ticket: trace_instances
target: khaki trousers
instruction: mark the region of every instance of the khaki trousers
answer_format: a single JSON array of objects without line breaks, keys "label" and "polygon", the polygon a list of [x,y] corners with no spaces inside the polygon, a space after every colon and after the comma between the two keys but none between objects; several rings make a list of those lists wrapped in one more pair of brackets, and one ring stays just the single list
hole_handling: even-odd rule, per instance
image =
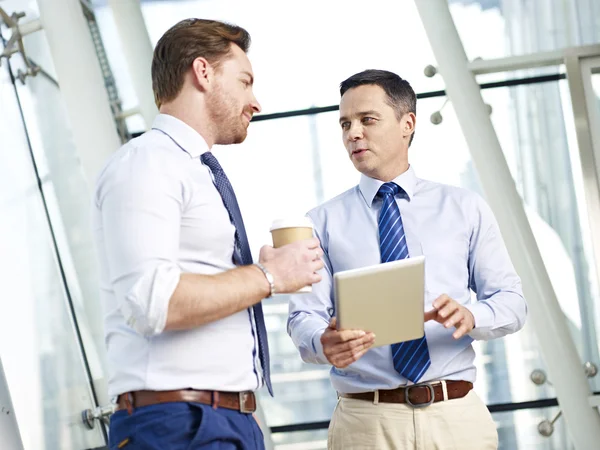
[{"label": "khaki trousers", "polygon": [[465,397],[436,403],[423,408],[414,408],[405,404],[380,403],[340,397],[329,426],[328,449],[333,450],[488,450],[498,449],[498,436],[496,426],[487,408],[474,391],[470,391]]}]

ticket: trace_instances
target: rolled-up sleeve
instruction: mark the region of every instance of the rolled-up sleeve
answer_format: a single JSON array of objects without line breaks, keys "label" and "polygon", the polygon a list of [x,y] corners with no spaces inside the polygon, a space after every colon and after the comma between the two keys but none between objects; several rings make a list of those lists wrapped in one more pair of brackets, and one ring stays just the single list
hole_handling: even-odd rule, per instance
[{"label": "rolled-up sleeve", "polygon": [[149,336],[161,333],[166,325],[169,302],[179,282],[181,271],[177,263],[181,217],[184,200],[182,178],[147,158],[135,158],[134,154],[126,160],[120,161],[113,171],[103,177],[97,193],[96,201],[102,224],[103,236],[111,287],[114,291],[119,308],[129,326],[142,335]]},{"label": "rolled-up sleeve", "polygon": [[476,196],[472,211],[474,228],[471,236],[469,262],[469,280],[471,289],[477,294],[477,302],[466,306],[473,314],[475,321],[475,327],[469,334],[473,339],[482,340],[488,340],[501,337],[519,330],[523,327],[527,314],[527,305],[522,292],[521,281],[513,266],[495,218],[490,208],[481,197]]},{"label": "rolled-up sleeve", "polygon": [[321,237],[318,229],[314,232],[320,240],[324,253],[323,258],[325,266],[319,271],[323,280],[313,286],[311,294],[291,295],[289,306],[289,314],[287,326],[288,333],[299,351],[303,361],[316,364],[329,364],[324,354],[320,338],[328,326],[333,308],[333,282],[331,265],[328,256],[326,243]]}]

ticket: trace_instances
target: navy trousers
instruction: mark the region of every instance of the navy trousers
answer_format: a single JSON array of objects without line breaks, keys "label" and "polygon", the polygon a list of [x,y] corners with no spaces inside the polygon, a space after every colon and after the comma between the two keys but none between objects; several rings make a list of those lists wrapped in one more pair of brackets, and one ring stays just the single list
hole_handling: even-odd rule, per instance
[{"label": "navy trousers", "polygon": [[110,424],[109,443],[110,450],[122,449],[127,450],[265,450],[262,432],[252,415],[222,408],[214,409],[210,406],[196,403],[177,402],[160,404],[136,408],[131,415],[125,410],[120,410],[111,416]]}]

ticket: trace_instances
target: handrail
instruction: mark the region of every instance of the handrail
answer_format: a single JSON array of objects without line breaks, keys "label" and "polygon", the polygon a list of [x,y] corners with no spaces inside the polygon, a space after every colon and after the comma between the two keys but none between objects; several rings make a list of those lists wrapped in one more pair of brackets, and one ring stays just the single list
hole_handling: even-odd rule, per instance
[{"label": "handrail", "polygon": [[[546,408],[558,406],[557,398],[550,398],[538,400],[519,402],[492,404],[486,406],[491,413],[498,413],[515,411],[519,410],[536,409]],[[280,433],[317,430],[326,429],[329,427],[329,419],[324,421],[310,422],[270,427],[271,434]],[[594,392],[594,396],[600,394],[600,390],[599,392]]]}]

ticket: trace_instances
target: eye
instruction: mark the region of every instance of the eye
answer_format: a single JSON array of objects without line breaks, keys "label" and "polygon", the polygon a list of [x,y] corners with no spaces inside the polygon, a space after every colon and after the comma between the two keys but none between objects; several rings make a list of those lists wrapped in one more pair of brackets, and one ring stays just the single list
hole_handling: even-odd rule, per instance
[{"label": "eye", "polygon": [[242,80],[242,84],[247,88],[251,86],[251,84],[249,80]]},{"label": "eye", "polygon": [[350,122],[346,122],[348,121],[341,123],[341,128],[345,130],[349,128],[350,124]]},{"label": "eye", "polygon": [[375,122],[375,118],[369,117],[363,117],[362,119],[362,123],[366,124],[373,123]]}]

